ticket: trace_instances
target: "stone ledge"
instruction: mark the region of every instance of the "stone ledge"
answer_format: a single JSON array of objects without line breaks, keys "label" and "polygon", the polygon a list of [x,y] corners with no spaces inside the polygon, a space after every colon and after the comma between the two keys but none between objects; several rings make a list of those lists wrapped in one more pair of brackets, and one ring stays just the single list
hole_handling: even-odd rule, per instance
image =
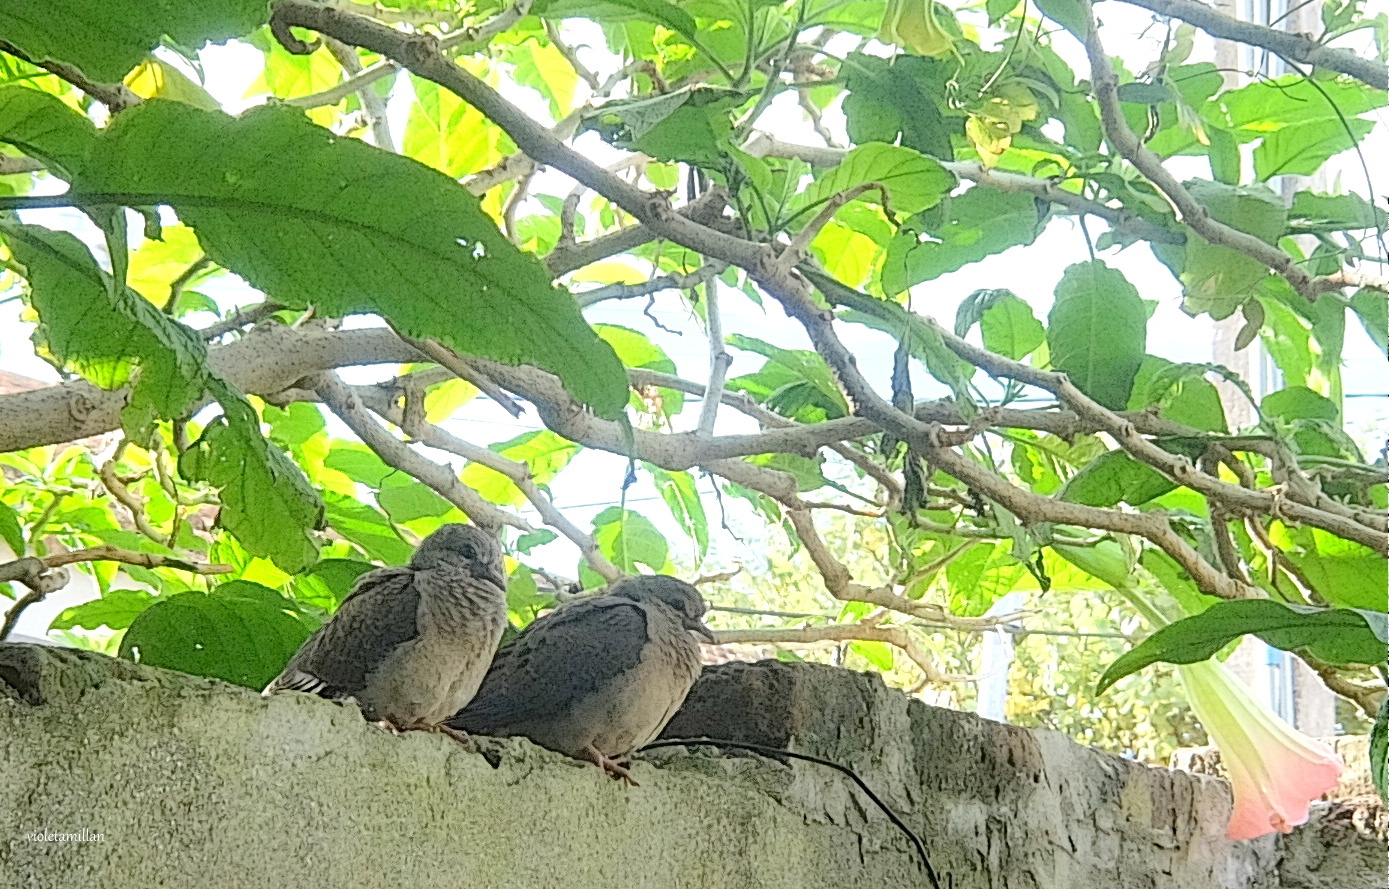
[{"label": "stone ledge", "polygon": [[[484,757],[440,736],[413,732],[396,738],[366,724],[355,710],[301,694],[262,698],[252,691],[82,652],[0,644],[0,824],[0,873],[5,887],[180,885],[333,887],[582,887],[586,889],[795,889],[926,885],[908,843],[842,776],[821,766],[692,748],[656,751],[634,766],[641,787],[625,788],[585,766],[517,740],[487,742]],[[767,663],[710,668],[671,728],[672,733],[740,738],[824,756],[854,768],[909,821],[956,889],[1191,887],[1230,889],[1365,889],[1383,886],[1383,870],[1366,870],[1384,843],[1325,814],[1293,836],[1235,844],[1222,837],[1229,792],[1217,779],[1146,767],[1079,747],[1059,734],[1024,730],[913,702],[872,676],[819,666]],[[104,842],[64,844],[24,840],[30,829],[81,830],[104,832]]]}]

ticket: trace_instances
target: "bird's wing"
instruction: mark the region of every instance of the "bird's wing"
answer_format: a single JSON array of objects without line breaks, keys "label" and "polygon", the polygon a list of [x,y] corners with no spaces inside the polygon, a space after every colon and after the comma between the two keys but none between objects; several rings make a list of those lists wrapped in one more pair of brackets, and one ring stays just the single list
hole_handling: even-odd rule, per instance
[{"label": "bird's wing", "polygon": [[647,616],[639,604],[627,599],[607,596],[572,605],[537,620],[499,652],[476,697],[448,722],[451,726],[475,733],[503,733],[512,726],[572,711],[576,705],[599,692],[641,663],[648,640]]},{"label": "bird's wing", "polygon": [[400,646],[418,635],[417,616],[420,597],[413,570],[406,568],[376,569],[363,575],[331,619],[310,637],[289,662],[285,669],[266,689],[267,693],[283,690],[305,691],[336,699],[356,695],[364,689],[367,675]]}]

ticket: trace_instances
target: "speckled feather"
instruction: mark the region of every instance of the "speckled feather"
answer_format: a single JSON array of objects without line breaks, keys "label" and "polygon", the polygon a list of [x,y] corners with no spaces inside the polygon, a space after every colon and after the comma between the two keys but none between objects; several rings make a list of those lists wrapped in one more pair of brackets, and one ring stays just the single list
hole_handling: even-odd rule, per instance
[{"label": "speckled feather", "polygon": [[362,576],[331,620],[310,637],[266,691],[298,690],[337,700],[354,699],[370,720],[385,719],[402,728],[436,725],[471,699],[484,674],[506,622],[505,584],[500,547],[494,538],[470,526],[445,526],[421,544],[408,567],[377,569]]},{"label": "speckled feather", "polygon": [[699,620],[707,607],[692,586],[668,577],[640,577],[621,582],[610,594],[570,605],[537,620],[499,652],[474,700],[445,724],[475,734],[524,735],[540,745],[573,756],[582,756],[590,744],[606,757],[621,757],[653,739],[676,712],[700,672],[699,646],[690,631],[709,633]]}]

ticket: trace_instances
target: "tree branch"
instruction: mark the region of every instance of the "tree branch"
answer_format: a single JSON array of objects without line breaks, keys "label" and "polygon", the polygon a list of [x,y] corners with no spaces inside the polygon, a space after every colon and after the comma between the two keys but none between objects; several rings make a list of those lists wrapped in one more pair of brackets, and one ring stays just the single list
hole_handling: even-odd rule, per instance
[{"label": "tree branch", "polygon": [[1193,0],[1122,0],[1127,4],[1140,7],[1161,15],[1182,20],[1216,37],[1266,49],[1288,59],[1348,75],[1376,89],[1389,90],[1389,71],[1383,62],[1361,56],[1349,50],[1334,48],[1320,44],[1309,35],[1285,31],[1274,27],[1237,20],[1204,3]]},{"label": "tree branch", "polygon": [[34,557],[23,558],[0,565],[0,582],[18,581],[29,587],[30,592],[21,597],[9,608],[0,627],[0,643],[7,638],[27,608],[42,601],[47,595],[66,586],[71,578],[63,566],[82,562],[112,561],[148,568],[172,568],[202,575],[230,574],[235,570],[231,565],[193,563],[176,557],[125,550],[108,544],[54,554],[40,558]]},{"label": "tree branch", "polygon": [[[1186,242],[1183,233],[1168,230],[1122,208],[1114,208],[1061,188],[1054,180],[987,168],[982,163],[973,161],[941,161],[942,166],[960,178],[1000,192],[1029,194],[1080,214],[1088,214],[1105,220],[1114,229],[1151,242],[1179,244]],[[782,141],[769,134],[757,132],[743,149],[757,157],[796,158],[819,167],[834,167],[840,164],[847,153],[846,149],[802,145]]]},{"label": "tree branch", "polygon": [[417,417],[409,417],[403,409],[395,408],[382,417],[400,427],[408,436],[426,446],[451,453],[487,467],[507,477],[536,509],[545,523],[554,528],[573,543],[591,568],[610,583],[625,575],[604,556],[592,536],[582,531],[557,509],[551,499],[533,480],[529,464],[511,460],[492,450],[469,443]]},{"label": "tree branch", "polygon": [[1328,276],[1314,277],[1300,267],[1291,255],[1253,235],[1215,220],[1163,164],[1162,160],[1141,141],[1124,118],[1118,93],[1118,78],[1101,41],[1097,24],[1091,15],[1085,46],[1091,69],[1092,86],[1106,137],[1115,150],[1149,180],[1176,208],[1183,222],[1208,242],[1230,248],[1253,259],[1282,276],[1296,292],[1313,301],[1320,293],[1339,289],[1341,282]]},{"label": "tree branch", "polygon": [[461,483],[451,467],[431,461],[394,436],[371,417],[356,391],[342,383],[333,373],[323,373],[308,381],[309,386],[317,392],[327,406],[374,452],[388,465],[405,473],[425,484],[463,512],[477,525],[494,530],[504,525],[517,528],[527,534],[536,530],[523,519],[494,506],[475,491]]}]

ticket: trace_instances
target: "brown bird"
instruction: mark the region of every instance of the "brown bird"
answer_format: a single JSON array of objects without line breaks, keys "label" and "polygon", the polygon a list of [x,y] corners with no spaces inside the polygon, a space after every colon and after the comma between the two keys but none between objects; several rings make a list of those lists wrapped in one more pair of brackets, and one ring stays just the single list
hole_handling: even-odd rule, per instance
[{"label": "brown bird", "polygon": [[476,697],[444,725],[464,732],[489,735],[521,735],[546,748],[592,762],[616,778],[633,782],[623,759],[634,750],[654,739],[679,708],[701,670],[697,635],[711,642],[716,640],[701,619],[708,607],[694,586],[669,576],[643,576],[619,581],[608,594],[564,607],[535,621],[500,650]]},{"label": "brown bird", "polygon": [[376,569],[361,576],[334,616],[308,639],[264,693],[292,690],[311,693],[334,700],[354,699],[367,719],[398,730],[434,729],[474,697],[507,624],[506,581],[501,549],[496,537],[471,525],[444,525],[424,540],[406,567]]}]

